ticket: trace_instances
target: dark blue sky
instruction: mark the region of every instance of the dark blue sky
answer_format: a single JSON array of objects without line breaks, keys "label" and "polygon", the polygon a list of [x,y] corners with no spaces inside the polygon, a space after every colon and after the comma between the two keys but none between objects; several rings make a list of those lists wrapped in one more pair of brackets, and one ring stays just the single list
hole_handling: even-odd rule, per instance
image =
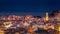
[{"label": "dark blue sky", "polygon": [[39,16],[37,15],[41,16],[44,16],[46,11],[48,11],[50,14],[52,11],[53,10],[59,10],[60,8],[60,0],[0,0],[0,15],[13,15],[11,14],[16,15],[25,15],[30,14]]}]

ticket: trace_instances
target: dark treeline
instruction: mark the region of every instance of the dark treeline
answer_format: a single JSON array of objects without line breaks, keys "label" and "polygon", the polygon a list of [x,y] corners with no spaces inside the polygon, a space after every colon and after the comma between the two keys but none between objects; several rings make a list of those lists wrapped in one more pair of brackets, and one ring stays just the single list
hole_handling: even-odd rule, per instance
[{"label": "dark treeline", "polygon": [[53,10],[51,14],[49,14],[50,17],[54,17],[55,16],[59,13],[60,13],[60,10]]}]

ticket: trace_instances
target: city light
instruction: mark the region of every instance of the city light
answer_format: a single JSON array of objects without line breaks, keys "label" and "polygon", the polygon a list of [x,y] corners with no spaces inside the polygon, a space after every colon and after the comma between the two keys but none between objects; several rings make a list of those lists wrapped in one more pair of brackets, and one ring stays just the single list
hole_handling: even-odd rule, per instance
[{"label": "city light", "polygon": [[58,31],[60,31],[60,25],[58,28]]},{"label": "city light", "polygon": [[[59,16],[55,16],[55,17],[49,17],[49,15],[47,11],[46,14],[44,17],[41,17],[42,18],[35,17],[31,15],[26,15],[26,16],[16,16],[16,15],[11,16],[11,15],[7,17],[1,17],[0,22],[1,25],[0,25],[0,28],[2,28],[1,30],[3,31],[3,33],[6,33],[6,32],[8,33],[9,32],[11,33],[20,34],[22,32],[22,33],[25,33],[26,32],[26,33],[30,33],[30,34],[34,33],[34,34],[37,34],[36,31],[39,31],[40,32],[42,30],[49,32],[51,31],[52,34],[52,31],[55,31],[56,30],[58,32],[59,31],[60,32],[60,26],[57,25],[60,25],[60,21],[59,21],[60,19],[59,19],[60,17]],[[7,31],[9,31],[7,32]],[[3,29],[4,28],[4,29]],[[57,30],[56,29],[57,29]],[[0,32],[1,33],[1,32]],[[53,32],[54,33],[54,32]]]},{"label": "city light", "polygon": [[13,25],[11,24],[8,25],[4,27],[8,28],[7,29]]}]

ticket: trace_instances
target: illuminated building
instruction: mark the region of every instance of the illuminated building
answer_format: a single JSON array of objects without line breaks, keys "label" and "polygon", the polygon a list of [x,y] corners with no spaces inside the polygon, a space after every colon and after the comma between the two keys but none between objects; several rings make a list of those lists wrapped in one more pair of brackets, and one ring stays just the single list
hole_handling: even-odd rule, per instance
[{"label": "illuminated building", "polygon": [[30,20],[32,17],[32,15],[27,15],[25,18],[25,20]]},{"label": "illuminated building", "polygon": [[48,13],[49,12],[46,12],[46,16],[45,16],[44,20],[47,21],[49,20]]},{"label": "illuminated building", "polygon": [[60,25],[58,25],[56,30],[57,30],[56,34],[60,34]]},{"label": "illuminated building", "polygon": [[1,16],[1,20],[5,20],[5,16]]},{"label": "illuminated building", "polygon": [[48,17],[48,12],[46,12],[46,20],[47,22],[49,18]]},{"label": "illuminated building", "polygon": [[4,34],[4,30],[3,32],[2,28],[0,28],[0,34]]},{"label": "illuminated building", "polygon": [[19,32],[15,32],[15,34],[21,34]]},{"label": "illuminated building", "polygon": [[12,24],[12,22],[5,22],[3,23],[5,28],[7,28],[11,26]]},{"label": "illuminated building", "polygon": [[58,28],[58,31],[60,31],[60,25]]}]

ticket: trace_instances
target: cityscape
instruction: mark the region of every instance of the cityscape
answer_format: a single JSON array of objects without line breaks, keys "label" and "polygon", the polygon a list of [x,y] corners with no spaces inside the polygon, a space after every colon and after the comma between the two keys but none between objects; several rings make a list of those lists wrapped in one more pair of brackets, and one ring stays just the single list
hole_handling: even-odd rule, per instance
[{"label": "cityscape", "polygon": [[0,0],[0,34],[60,34],[60,0]]},{"label": "cityscape", "polygon": [[38,16],[27,15],[23,16],[12,15],[6,16],[1,16],[0,19],[0,34],[60,34],[60,10],[56,10],[58,11],[55,11],[50,14],[47,12],[46,13],[44,17]]}]

